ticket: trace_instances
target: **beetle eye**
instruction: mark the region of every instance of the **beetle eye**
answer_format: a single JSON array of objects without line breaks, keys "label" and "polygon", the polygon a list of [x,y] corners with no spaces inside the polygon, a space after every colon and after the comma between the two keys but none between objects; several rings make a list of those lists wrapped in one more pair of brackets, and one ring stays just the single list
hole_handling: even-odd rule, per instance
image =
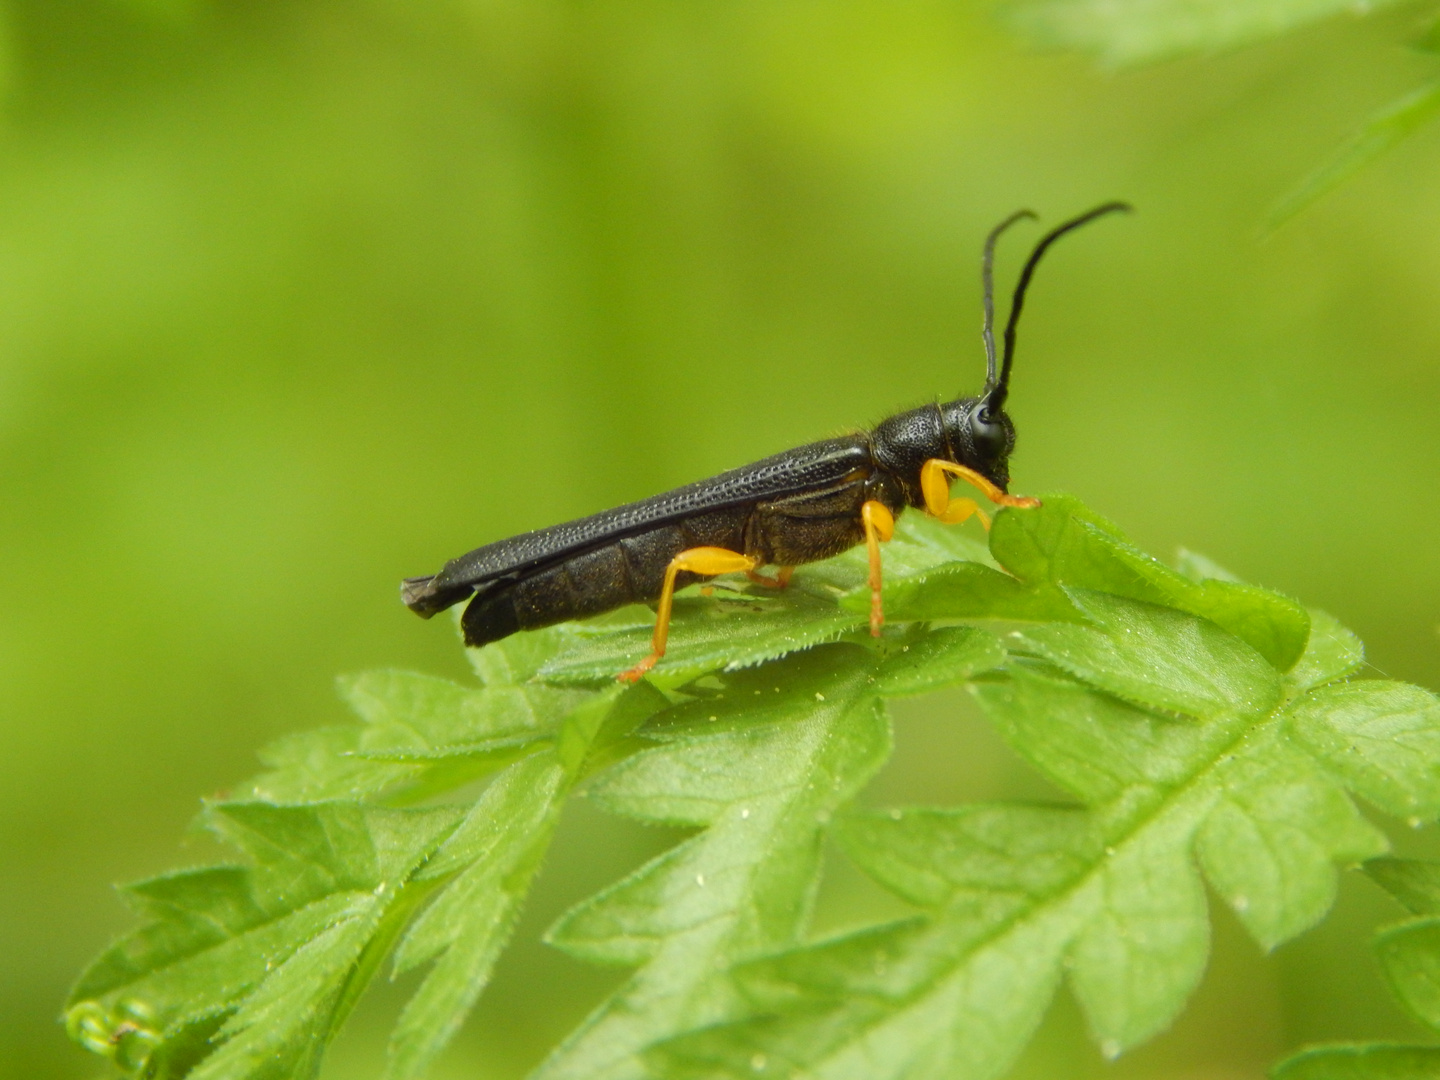
[{"label": "beetle eye", "polygon": [[972,414],[970,432],[972,444],[978,456],[987,461],[994,461],[1004,457],[1008,451],[1009,435],[1004,425],[992,418],[981,408]]}]

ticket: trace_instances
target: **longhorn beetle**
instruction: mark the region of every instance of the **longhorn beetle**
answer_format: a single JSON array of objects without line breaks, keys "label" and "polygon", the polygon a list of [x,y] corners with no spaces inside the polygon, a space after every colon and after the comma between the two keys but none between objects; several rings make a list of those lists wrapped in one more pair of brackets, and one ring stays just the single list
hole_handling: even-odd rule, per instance
[{"label": "longhorn beetle", "polygon": [[[993,331],[993,252],[1001,233],[1033,212],[1017,211],[989,232],[982,251],[983,333],[988,376],[980,395],[920,407],[888,418],[871,430],[809,444],[671,491],[587,517],[494,542],[448,562],[437,575],[404,580],[401,599],[425,619],[468,598],[461,622],[466,645],[481,646],[516,632],[606,612],[629,603],[659,601],[651,654],[617,677],[623,682],[636,682],[665,655],[674,590],[702,578],[739,571],[762,583],[783,588],[797,564],[829,558],[863,541],[869,546],[870,632],[878,637],[883,622],[880,542],[891,539],[895,519],[908,505],[923,509],[945,523],[959,523],[977,514],[988,529],[990,521],[972,498],[950,498],[951,478],[963,478],[999,507],[1034,508],[1036,498],[1008,494],[1008,461],[1016,431],[1004,408],[1014,356],[1017,325],[1031,278],[1045,251],[1061,236],[1103,215],[1132,208],[1111,201],[1060,225],[1041,237],[1021,270],[1003,336],[1003,358],[998,366]],[[757,573],[766,564],[780,568],[774,578]]]}]

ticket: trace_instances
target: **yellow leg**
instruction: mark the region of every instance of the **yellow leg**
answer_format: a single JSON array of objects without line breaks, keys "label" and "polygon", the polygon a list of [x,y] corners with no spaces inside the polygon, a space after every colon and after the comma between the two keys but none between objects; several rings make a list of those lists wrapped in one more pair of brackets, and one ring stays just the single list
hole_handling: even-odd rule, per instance
[{"label": "yellow leg", "polygon": [[682,551],[669,562],[665,574],[652,643],[652,653],[634,667],[616,676],[620,682],[635,683],[662,658],[666,650],[676,576],[682,571],[706,575],[714,575],[740,571],[751,572],[759,564],[757,560],[727,549],[715,547],[699,547]]},{"label": "yellow leg", "polygon": [[753,570],[746,571],[747,576],[750,580],[762,585],[779,589],[787,588],[794,571],[794,566],[780,567],[776,577],[761,574]]},{"label": "yellow leg", "polygon": [[963,479],[977,488],[995,505],[1022,508],[1032,508],[1040,506],[1040,501],[1032,497],[1007,494],[981,474],[970,468],[940,459],[929,459],[921,469],[921,484],[927,512],[943,522],[958,523],[967,519],[973,514],[978,515],[988,531],[990,520],[971,498],[952,499],[949,490],[951,476]]},{"label": "yellow leg", "polygon": [[884,620],[881,590],[882,584],[880,542],[890,540],[893,536],[895,524],[893,516],[885,505],[875,500],[869,500],[862,505],[861,514],[865,532],[869,558],[869,584],[872,594],[870,628],[872,636],[879,637]]}]

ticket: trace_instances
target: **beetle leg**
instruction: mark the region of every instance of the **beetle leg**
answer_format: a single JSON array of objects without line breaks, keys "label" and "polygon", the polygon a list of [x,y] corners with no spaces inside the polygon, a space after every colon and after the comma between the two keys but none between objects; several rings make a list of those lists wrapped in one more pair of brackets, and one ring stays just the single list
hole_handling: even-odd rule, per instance
[{"label": "beetle leg", "polygon": [[872,594],[870,629],[872,636],[879,637],[884,620],[881,590],[882,586],[880,542],[890,540],[893,536],[895,524],[893,515],[884,504],[876,500],[868,500],[862,506],[861,511],[869,557],[869,584]]},{"label": "beetle leg", "polygon": [[932,514],[942,523],[951,524],[959,524],[969,519],[972,515],[978,517],[984,527],[988,531],[991,525],[991,517],[981,509],[975,500],[967,497],[948,499],[948,505],[939,513]]},{"label": "beetle leg", "polygon": [[759,565],[758,560],[727,549],[716,547],[698,547],[682,551],[671,559],[666,569],[652,642],[652,653],[634,667],[619,674],[617,678],[620,682],[635,683],[665,655],[672,609],[676,577],[681,571],[710,576],[739,571],[751,572]]},{"label": "beetle leg", "polygon": [[779,568],[777,575],[773,577],[761,574],[753,570],[747,570],[746,575],[750,580],[762,585],[779,589],[787,588],[794,571],[794,566],[785,566]]},{"label": "beetle leg", "polygon": [[947,463],[940,459],[929,459],[921,470],[921,484],[927,512],[943,523],[957,524],[966,520],[973,514],[978,515],[985,528],[989,530],[990,520],[979,508],[976,502],[969,498],[952,498],[950,491],[950,476],[944,467]]},{"label": "beetle leg", "polygon": [[943,522],[956,523],[963,521],[973,514],[977,514],[988,530],[990,520],[971,498],[952,499],[949,490],[951,475],[960,478],[976,487],[995,505],[1022,508],[1032,508],[1040,506],[1040,501],[1032,497],[1011,495],[1002,491],[983,475],[970,468],[941,459],[928,459],[921,470],[921,485],[928,513]]}]

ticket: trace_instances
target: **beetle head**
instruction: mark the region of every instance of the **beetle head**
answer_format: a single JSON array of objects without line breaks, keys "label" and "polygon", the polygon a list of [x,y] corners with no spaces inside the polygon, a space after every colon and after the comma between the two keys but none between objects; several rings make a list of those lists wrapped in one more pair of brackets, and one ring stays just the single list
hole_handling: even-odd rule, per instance
[{"label": "beetle head", "polygon": [[984,396],[960,399],[940,405],[945,441],[956,463],[972,468],[997,485],[1002,491],[1006,490],[1009,480],[1008,458],[1015,444],[1015,427],[1001,407],[992,407]]}]

